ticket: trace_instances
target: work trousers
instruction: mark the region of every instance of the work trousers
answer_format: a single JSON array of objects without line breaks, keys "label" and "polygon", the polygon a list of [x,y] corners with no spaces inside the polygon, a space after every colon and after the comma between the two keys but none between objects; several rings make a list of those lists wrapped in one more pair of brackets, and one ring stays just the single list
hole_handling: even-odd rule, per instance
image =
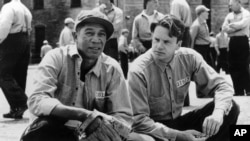
[{"label": "work trousers", "polygon": [[249,48],[248,37],[246,36],[238,36],[236,37],[230,37],[229,48],[228,60],[229,62],[229,72],[231,76],[232,79],[235,92],[235,95],[244,95],[245,91],[246,93],[250,93],[250,82],[249,65],[248,61],[249,53]]},{"label": "work trousers", "polygon": [[117,38],[112,38],[108,40],[105,45],[104,50],[103,52],[107,55],[113,58],[114,58],[117,62],[119,58],[118,51],[118,43]]},{"label": "work trousers", "polygon": [[0,44],[0,86],[9,104],[11,109],[13,109],[21,107],[26,107],[27,97],[25,93],[26,82],[27,72],[30,54],[30,48],[28,44],[28,34],[26,33],[16,33],[14,34],[9,34],[5,40]]},{"label": "work trousers", "polygon": [[[204,106],[187,113],[177,118],[172,120],[162,121],[155,121],[161,123],[165,125],[170,128],[180,130],[182,131],[187,130],[191,130],[193,129],[202,132],[202,126],[205,118],[212,114],[212,113],[214,109],[214,102],[212,101]],[[223,123],[220,128],[218,133],[215,135],[207,139],[207,141],[229,141],[230,133],[229,129],[231,125],[235,125],[238,119],[238,118],[240,111],[239,107],[233,100],[232,105],[232,107],[228,115],[225,115],[224,118]],[[147,140],[154,141],[162,141],[159,139],[157,139],[145,134],[138,133],[132,132],[134,133],[131,133],[129,141],[140,141],[138,140],[145,141],[149,141]]]}]

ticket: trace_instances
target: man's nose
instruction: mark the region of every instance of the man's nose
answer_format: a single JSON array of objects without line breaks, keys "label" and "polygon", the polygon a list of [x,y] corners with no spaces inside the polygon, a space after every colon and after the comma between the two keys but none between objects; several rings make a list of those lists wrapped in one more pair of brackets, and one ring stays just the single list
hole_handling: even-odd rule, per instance
[{"label": "man's nose", "polygon": [[100,38],[96,35],[95,34],[92,38],[92,42],[97,43],[101,42],[100,41]]}]

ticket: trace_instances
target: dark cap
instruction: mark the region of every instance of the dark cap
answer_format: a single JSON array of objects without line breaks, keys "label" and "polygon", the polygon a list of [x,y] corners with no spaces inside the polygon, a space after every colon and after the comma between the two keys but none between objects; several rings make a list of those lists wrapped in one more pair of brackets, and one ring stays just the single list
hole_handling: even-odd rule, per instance
[{"label": "dark cap", "polygon": [[113,33],[114,32],[114,28],[111,22],[108,21],[107,16],[100,12],[101,11],[95,10],[83,10],[83,11],[79,13],[75,21],[75,25],[74,29],[76,30],[77,27],[81,24],[86,24],[90,23],[99,24],[103,26],[105,28],[107,36],[107,38],[108,40]]},{"label": "dark cap", "polygon": [[195,10],[196,14],[199,15],[204,12],[207,11],[207,12],[211,10],[209,9],[205,6],[203,5],[198,5]]}]

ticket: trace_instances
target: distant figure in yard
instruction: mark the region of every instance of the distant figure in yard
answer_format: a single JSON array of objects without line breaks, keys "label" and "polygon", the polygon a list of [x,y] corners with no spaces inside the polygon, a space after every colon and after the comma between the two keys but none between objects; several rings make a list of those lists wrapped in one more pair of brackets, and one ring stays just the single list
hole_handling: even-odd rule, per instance
[{"label": "distant figure in yard", "polygon": [[44,40],[43,43],[43,47],[42,45],[41,50],[40,57],[43,58],[46,54],[47,52],[53,49],[51,45],[50,46],[47,40]]},{"label": "distant figure in yard", "polygon": [[61,31],[59,39],[59,43],[60,47],[68,45],[74,44],[73,30],[74,26],[74,20],[71,18],[66,18],[64,21],[65,26],[63,30]]}]

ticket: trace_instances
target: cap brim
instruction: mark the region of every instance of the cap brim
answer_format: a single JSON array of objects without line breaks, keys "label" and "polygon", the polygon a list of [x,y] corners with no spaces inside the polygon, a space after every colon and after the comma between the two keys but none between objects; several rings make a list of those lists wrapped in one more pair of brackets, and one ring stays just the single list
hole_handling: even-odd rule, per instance
[{"label": "cap brim", "polygon": [[107,34],[107,39],[109,39],[113,33],[114,32],[114,28],[112,24],[113,23],[111,23],[108,21],[104,19],[97,17],[89,17],[80,22],[76,25],[76,29],[80,24],[84,24],[91,23],[98,24],[102,25],[105,29]]}]

